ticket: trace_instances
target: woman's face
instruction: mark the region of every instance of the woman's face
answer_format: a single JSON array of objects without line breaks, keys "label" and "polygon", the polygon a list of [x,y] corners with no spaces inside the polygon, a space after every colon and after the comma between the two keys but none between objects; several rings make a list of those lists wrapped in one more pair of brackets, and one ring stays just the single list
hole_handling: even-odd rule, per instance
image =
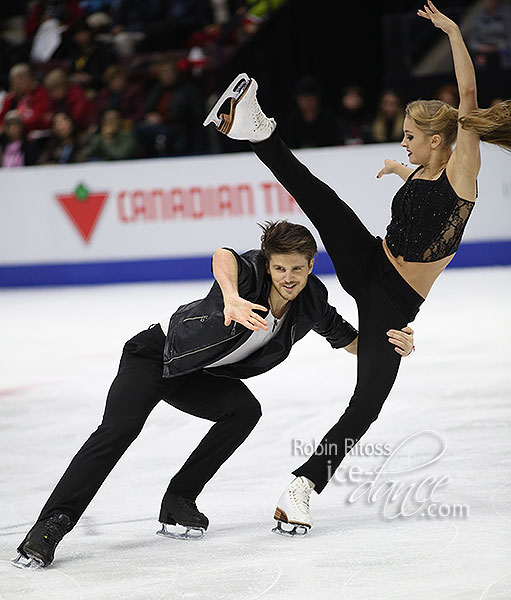
[{"label": "woman's face", "polygon": [[65,114],[61,113],[57,113],[54,118],[53,125],[53,130],[56,136],[62,139],[65,139],[71,136],[73,129],[73,125],[70,118]]},{"label": "woman's face", "polygon": [[412,119],[406,116],[403,125],[403,138],[401,144],[401,146],[405,148],[408,154],[408,159],[411,164],[423,165],[429,162],[431,151],[430,137],[421,132]]}]

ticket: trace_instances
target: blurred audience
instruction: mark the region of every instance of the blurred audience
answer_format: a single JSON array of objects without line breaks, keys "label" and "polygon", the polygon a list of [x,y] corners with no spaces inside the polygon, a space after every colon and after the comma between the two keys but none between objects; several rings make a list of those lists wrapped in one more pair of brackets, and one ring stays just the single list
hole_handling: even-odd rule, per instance
[{"label": "blurred audience", "polygon": [[286,142],[293,148],[306,148],[336,145],[340,143],[337,118],[332,111],[322,106],[320,91],[315,81],[310,77],[305,77],[298,82],[295,91],[295,97],[297,109],[289,118],[286,135]]},{"label": "blurred audience", "polygon": [[363,144],[369,142],[371,137],[370,130],[370,117],[368,116],[365,97],[361,86],[357,85],[348,85],[342,89],[341,93],[339,117],[339,127],[340,143],[344,145],[352,145]]},{"label": "blurred audience", "polygon": [[[267,43],[265,25],[287,0],[65,0],[22,0],[18,3],[0,3],[0,15],[7,17],[19,15],[0,36],[0,128],[3,165],[17,166],[28,164],[60,164],[91,160],[112,160],[248,150],[248,144],[239,144],[201,126],[207,112],[204,97],[216,99],[225,86],[229,60],[245,65],[258,77],[273,80],[275,70],[266,58],[254,36],[260,32],[261,43]],[[401,100],[395,92],[387,89],[376,107],[374,95],[368,96],[358,83],[343,87],[338,105],[324,94],[312,77],[301,78],[271,109],[271,98],[262,98],[278,121],[287,142],[294,148],[301,148],[400,141],[402,134],[403,108]],[[470,47],[477,65],[498,74],[497,67],[511,68],[511,6],[504,0],[485,0],[474,21]],[[442,85],[432,96],[457,107],[459,102],[456,85]],[[509,94],[505,75],[487,92],[490,97]],[[301,72],[310,64],[305,59],[294,65],[294,72]],[[287,115],[280,114],[292,100],[295,106]],[[338,82],[350,75],[341,69],[336,75]],[[237,53],[245,43],[246,51]]]},{"label": "blurred audience", "polygon": [[63,111],[58,111],[53,114],[51,135],[39,156],[38,163],[44,165],[65,164],[81,162],[84,158],[82,145],[79,136],[75,130],[75,126],[70,115]]},{"label": "blurred audience", "polygon": [[482,68],[489,67],[502,67],[511,68],[511,5],[503,0],[484,0],[483,5],[473,18],[471,32],[468,42],[469,47],[472,53],[476,67]]},{"label": "blurred audience", "polygon": [[13,110],[6,113],[4,120],[4,126],[3,131],[0,135],[0,146],[1,166],[5,168],[9,168],[35,165],[37,158],[37,151],[34,142],[28,141],[25,136],[23,120],[17,111]]},{"label": "blurred audience", "polygon": [[84,12],[80,6],[81,2],[78,0],[36,0],[30,3],[30,8],[27,15],[24,28],[27,39],[32,40],[42,23],[51,18],[56,18],[59,22],[67,27],[71,27],[77,22],[84,17]]},{"label": "blurred audience", "polygon": [[95,101],[95,121],[99,122],[99,115],[108,109],[117,109],[121,113],[123,117],[134,122],[139,121],[142,117],[144,113],[144,89],[142,85],[134,81],[130,81],[129,73],[126,69],[118,65],[111,65],[104,71],[103,78],[105,85],[99,92]]},{"label": "blurred audience", "polygon": [[47,62],[54,56],[61,44],[63,39],[62,35],[66,28],[60,22],[53,14],[54,11],[46,10],[43,15],[42,21],[33,39],[30,52],[30,58],[31,62]]},{"label": "blurred audience", "polygon": [[73,27],[68,54],[71,61],[71,79],[73,83],[81,85],[91,90],[96,90],[101,87],[102,77],[107,67],[116,62],[117,59],[114,51],[106,44],[95,39],[93,32],[91,28],[86,21],[80,21]]},{"label": "blurred audience", "polygon": [[200,90],[184,76],[180,77],[174,59],[163,56],[156,64],[156,80],[148,90],[143,119],[137,126],[137,134],[142,145],[146,156],[167,156],[197,153],[204,151],[204,141],[205,137],[202,122],[204,118],[204,103]]},{"label": "blurred audience", "polygon": [[458,108],[459,104],[459,95],[457,86],[453,84],[447,84],[440,87],[435,91],[434,95],[434,99],[440,100],[454,107],[454,108]]},{"label": "blurred audience", "polygon": [[109,109],[103,114],[99,132],[93,135],[90,139],[84,151],[85,159],[108,160],[122,160],[134,158],[136,149],[136,140],[132,130],[125,127],[120,112],[114,109]]},{"label": "blurred audience", "polygon": [[376,116],[372,123],[371,130],[373,142],[379,143],[386,142],[396,142],[401,140],[403,135],[403,131],[404,111],[401,99],[393,90],[387,90],[382,95],[377,108]]},{"label": "blurred audience", "polygon": [[209,2],[202,0],[151,0],[118,0],[114,6],[113,15],[116,34],[124,30],[141,33],[141,39],[136,48],[140,51],[162,51],[184,47],[188,37],[205,26],[210,22]]},{"label": "blurred audience", "polygon": [[11,67],[9,74],[10,91],[4,98],[0,114],[0,127],[2,126],[5,115],[10,111],[15,110],[20,116],[23,122],[25,131],[28,134],[37,130],[45,130],[49,128],[51,116],[50,109],[50,98],[47,90],[36,82],[29,64],[21,63]]},{"label": "blurred audience", "polygon": [[68,74],[61,68],[56,68],[47,73],[44,79],[44,84],[50,96],[50,112],[53,114],[64,111],[69,114],[78,129],[84,130],[91,125],[93,114],[92,115],[93,106],[82,87],[78,85],[70,83]]}]

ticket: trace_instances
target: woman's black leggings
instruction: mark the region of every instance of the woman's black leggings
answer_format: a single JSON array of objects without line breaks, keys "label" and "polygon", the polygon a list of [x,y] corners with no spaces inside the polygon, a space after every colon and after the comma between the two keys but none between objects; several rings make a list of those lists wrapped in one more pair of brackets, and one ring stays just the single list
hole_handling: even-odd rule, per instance
[{"label": "woman's black leggings", "polygon": [[386,333],[389,329],[401,329],[415,318],[423,299],[397,272],[384,253],[381,239],[372,235],[349,206],[327,185],[314,176],[290,151],[276,132],[268,140],[252,145],[254,152],[293,197],[319,232],[324,246],[332,261],[338,278],[344,289],[355,299],[358,308],[359,332],[356,388],[346,410],[337,423],[326,433],[315,452],[294,474],[306,476],[316,484],[315,488],[318,493],[322,491],[346,454],[363,435],[377,417],[396,379],[401,357],[388,340]]},{"label": "woman's black leggings", "polygon": [[[43,508],[38,520],[46,519],[56,512],[68,514],[74,526],[110,472],[140,432],[149,414],[161,399],[184,412],[215,422],[180,470],[171,480],[166,493],[178,494],[194,500],[209,480],[245,439],[256,425],[261,415],[260,403],[240,380],[218,377],[200,372],[169,379],[162,378],[163,347],[165,338],[160,326],[156,325],[138,334],[125,344],[118,372],[109,391],[102,423],[76,454]],[[164,469],[172,462],[173,439],[169,439],[169,456],[159,458]],[[136,483],[137,473],[132,475]]]}]

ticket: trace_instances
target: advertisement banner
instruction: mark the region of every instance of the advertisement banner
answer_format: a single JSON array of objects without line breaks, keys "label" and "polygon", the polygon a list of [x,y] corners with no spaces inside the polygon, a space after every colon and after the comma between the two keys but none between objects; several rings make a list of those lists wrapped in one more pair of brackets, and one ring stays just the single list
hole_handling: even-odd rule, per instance
[{"label": "advertisement banner", "polygon": [[[318,234],[292,198],[251,152],[227,155],[112,162],[2,170],[0,174],[2,197],[0,204],[0,285],[13,285],[52,283],[78,283],[203,277],[209,275],[209,259],[216,248],[229,245],[241,251],[258,245],[260,232],[256,224],[269,220],[286,219],[309,226],[320,242]],[[397,176],[375,177],[385,158],[403,159],[404,151],[397,143],[365,146],[303,150],[295,152],[311,171],[333,188],[355,211],[373,234],[383,237],[389,220],[392,197],[402,182]],[[458,266],[477,264],[509,264],[511,232],[511,173],[508,155],[501,150],[483,145],[483,164],[479,180],[479,196],[464,237]],[[327,260],[324,269],[331,269]]]}]

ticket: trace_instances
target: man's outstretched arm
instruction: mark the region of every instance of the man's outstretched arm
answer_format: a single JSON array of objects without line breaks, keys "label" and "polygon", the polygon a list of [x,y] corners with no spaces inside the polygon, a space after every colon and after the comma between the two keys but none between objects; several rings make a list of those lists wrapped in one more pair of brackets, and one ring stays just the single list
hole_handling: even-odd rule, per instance
[{"label": "man's outstretched arm", "polygon": [[267,330],[268,326],[266,320],[254,311],[257,310],[267,312],[267,308],[263,306],[252,303],[240,297],[238,289],[238,263],[232,252],[223,248],[219,248],[214,254],[212,260],[212,269],[214,277],[221,289],[224,301],[224,307],[225,325],[228,326],[232,321],[236,321],[251,330],[255,331],[261,328]]}]

